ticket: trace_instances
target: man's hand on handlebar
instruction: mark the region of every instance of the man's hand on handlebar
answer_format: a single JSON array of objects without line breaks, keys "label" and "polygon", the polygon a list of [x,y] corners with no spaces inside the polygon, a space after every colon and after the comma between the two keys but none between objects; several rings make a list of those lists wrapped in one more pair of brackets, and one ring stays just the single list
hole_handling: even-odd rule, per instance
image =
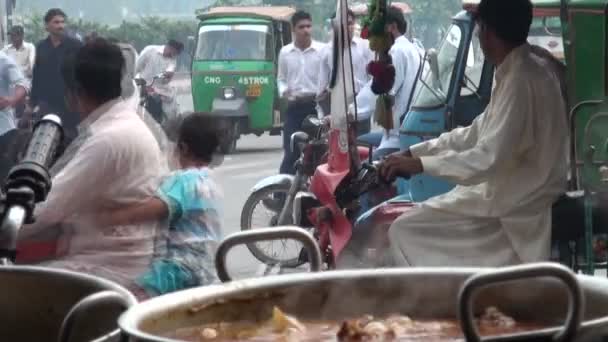
[{"label": "man's hand on handlebar", "polygon": [[418,158],[414,158],[410,156],[406,156],[404,152],[390,155],[379,164],[378,169],[379,167],[380,176],[386,181],[391,183],[398,177],[408,178],[412,176],[423,172],[423,166],[421,160]]}]

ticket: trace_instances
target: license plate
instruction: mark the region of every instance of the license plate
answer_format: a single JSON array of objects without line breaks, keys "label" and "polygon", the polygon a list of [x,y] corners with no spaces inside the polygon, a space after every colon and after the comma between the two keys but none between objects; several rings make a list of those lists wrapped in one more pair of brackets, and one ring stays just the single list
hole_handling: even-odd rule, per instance
[{"label": "license plate", "polygon": [[261,86],[259,85],[251,85],[247,88],[246,95],[248,97],[257,97],[261,96]]}]

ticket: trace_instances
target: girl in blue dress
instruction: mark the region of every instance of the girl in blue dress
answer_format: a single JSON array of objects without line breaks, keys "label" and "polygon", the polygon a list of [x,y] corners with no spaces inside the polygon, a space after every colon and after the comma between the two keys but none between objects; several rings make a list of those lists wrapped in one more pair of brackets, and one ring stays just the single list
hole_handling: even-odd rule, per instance
[{"label": "girl in blue dress", "polygon": [[216,282],[214,259],[216,248],[222,236],[220,219],[221,215],[220,211],[221,191],[211,176],[209,165],[219,144],[218,134],[207,117],[196,113],[186,117],[180,125],[177,143],[177,151],[179,158],[180,169],[172,173],[164,179],[155,196],[142,203],[104,213],[102,219],[113,225],[122,225],[161,220],[167,222],[168,229],[164,229],[158,237],[157,242],[156,255],[147,272],[138,277],[137,282],[145,291],[146,296],[154,296],[198,286],[207,285]]}]

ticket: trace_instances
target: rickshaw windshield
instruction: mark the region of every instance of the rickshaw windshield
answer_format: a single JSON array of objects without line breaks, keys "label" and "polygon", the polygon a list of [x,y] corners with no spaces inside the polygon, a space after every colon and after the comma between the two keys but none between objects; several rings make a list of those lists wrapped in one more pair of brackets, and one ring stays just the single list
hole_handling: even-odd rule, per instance
[{"label": "rickshaw windshield", "polygon": [[445,104],[451,81],[454,75],[456,61],[462,38],[462,32],[459,26],[453,24],[450,28],[437,53],[437,70],[432,66],[432,62],[428,55],[424,65],[421,80],[417,82],[412,104],[413,108],[428,108],[437,107]]},{"label": "rickshaw windshield", "polygon": [[229,61],[232,60],[272,60],[272,40],[270,37],[269,26],[262,24],[224,25],[211,24],[209,25],[202,25],[199,30],[197,49],[195,56],[195,60]]}]

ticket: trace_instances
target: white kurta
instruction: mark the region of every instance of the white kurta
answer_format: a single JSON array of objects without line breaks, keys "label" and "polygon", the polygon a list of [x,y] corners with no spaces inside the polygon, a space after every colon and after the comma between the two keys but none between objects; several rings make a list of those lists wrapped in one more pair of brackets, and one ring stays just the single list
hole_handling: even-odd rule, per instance
[{"label": "white kurta", "polygon": [[433,140],[413,146],[410,150],[414,156],[421,158],[425,173],[458,184],[453,190],[422,203],[415,209],[399,218],[392,226],[390,232],[394,255],[398,263],[414,266],[498,266],[522,262],[533,262],[548,259],[550,251],[551,225],[551,208],[554,201],[566,190],[568,133],[564,99],[561,92],[562,80],[550,60],[543,57],[526,44],[512,51],[496,70],[496,85],[486,112],[477,118],[470,127],[456,129]]},{"label": "white kurta", "polygon": [[393,115],[393,123],[394,128],[388,132],[384,132],[381,143],[378,149],[400,148],[400,143],[399,134],[400,118],[408,112],[410,107],[410,99],[415,86],[422,58],[418,50],[406,36],[399,36],[395,41],[389,52],[391,56],[393,65],[395,69],[395,81],[393,87],[388,94],[394,96]]},{"label": "white kurta", "polygon": [[54,168],[53,186],[46,201],[36,208],[37,223],[24,228],[21,238],[25,239],[38,232],[55,228],[55,223],[73,228],[71,235],[64,236],[67,241],[67,249],[61,259],[45,263],[45,266],[70,269],[104,277],[131,288],[133,279],[144,271],[152,257],[157,229],[157,224],[114,227],[100,226],[95,219],[100,209],[113,208],[142,201],[155,193],[161,177],[166,171],[166,164],[163,160],[156,140],[132,107],[121,101],[111,101],[99,108],[83,121],[79,127],[79,136]]}]

